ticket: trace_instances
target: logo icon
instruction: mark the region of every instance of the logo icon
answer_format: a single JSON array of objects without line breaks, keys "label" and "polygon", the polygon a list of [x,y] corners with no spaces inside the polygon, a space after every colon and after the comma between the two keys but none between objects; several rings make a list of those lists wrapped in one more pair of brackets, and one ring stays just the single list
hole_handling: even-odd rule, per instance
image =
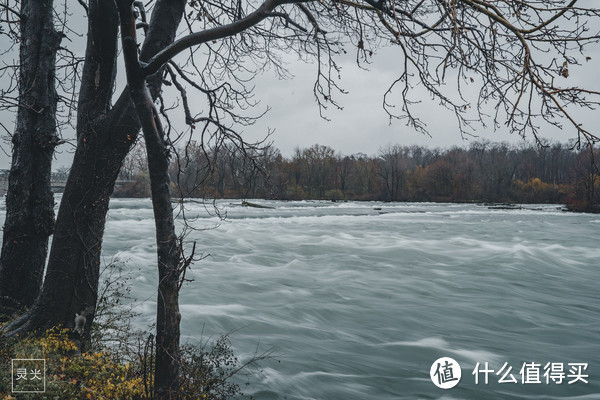
[{"label": "logo icon", "polygon": [[432,365],[430,369],[430,376],[433,383],[438,387],[442,389],[449,389],[455,387],[460,381],[462,374],[460,365],[453,359],[449,357],[443,357],[436,360]]},{"label": "logo icon", "polygon": [[11,378],[12,393],[44,393],[46,388],[45,369],[46,371],[45,359],[11,359],[12,380]]}]

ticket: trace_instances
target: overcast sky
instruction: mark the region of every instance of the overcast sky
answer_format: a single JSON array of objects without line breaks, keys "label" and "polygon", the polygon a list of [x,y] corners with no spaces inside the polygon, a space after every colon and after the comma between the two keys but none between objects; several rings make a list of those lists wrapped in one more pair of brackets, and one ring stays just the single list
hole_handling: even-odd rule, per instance
[{"label": "overcast sky", "polygon": [[[394,67],[401,63],[400,54],[394,48],[381,50],[367,72],[359,68],[350,59],[342,64],[342,86],[350,92],[337,97],[344,110],[330,108],[325,114],[331,121],[321,119],[312,91],[316,66],[298,63],[289,66],[295,77],[287,81],[278,81],[275,77],[265,75],[259,81],[256,92],[273,110],[254,127],[258,133],[268,127],[275,129],[274,144],[285,154],[291,154],[296,145],[303,147],[316,143],[330,146],[346,155],[361,152],[371,155],[376,153],[381,146],[398,143],[404,145],[418,144],[430,147],[468,146],[473,141],[482,140],[518,142],[523,140],[520,136],[510,133],[503,127],[495,131],[488,120],[486,129],[479,125],[476,133],[477,137],[461,137],[454,114],[429,98],[422,88],[415,88],[411,94],[412,98],[421,100],[421,104],[414,106],[417,114],[427,125],[429,136],[419,132],[398,120],[390,121],[382,106],[383,94],[397,77],[400,69]],[[583,85],[600,90],[600,47],[591,53],[591,60],[580,67],[571,67],[568,86]],[[542,137],[565,142],[576,135],[576,130],[565,122],[564,131],[549,125],[544,125],[540,122]],[[600,126],[600,111],[585,110],[574,113],[588,129],[597,133]],[[471,95],[479,88],[480,80],[474,75],[475,82],[469,84],[473,90]],[[452,88],[452,77],[448,86]]]},{"label": "overcast sky", "polygon": [[[453,115],[433,101],[417,87],[411,96],[419,99],[423,102],[415,107],[418,116],[426,123],[431,136],[424,135],[405,125],[402,121],[394,120],[390,126],[388,117],[382,106],[383,94],[400,73],[397,67],[401,61],[398,50],[387,48],[376,54],[368,71],[356,67],[353,54],[340,61],[342,72],[341,86],[348,91],[348,95],[338,95],[337,99],[344,110],[331,108],[324,113],[332,121],[326,121],[319,116],[319,111],[312,92],[316,69],[316,65],[290,60],[288,66],[293,78],[281,81],[269,70],[255,80],[256,99],[261,100],[261,107],[271,106],[271,111],[253,126],[244,128],[244,133],[250,140],[264,137],[269,129],[273,129],[272,142],[286,156],[291,155],[295,147],[307,147],[316,143],[330,146],[343,154],[365,153],[369,155],[376,154],[379,148],[388,144],[419,145],[430,147],[468,146],[472,141],[483,140],[519,142],[522,138],[510,134],[504,129],[494,132],[491,126],[485,129],[480,127],[476,133],[480,137],[464,139],[459,132]],[[592,59],[579,68],[570,68],[569,86],[582,84],[600,91],[600,48],[589,54]],[[552,140],[566,141],[576,135],[575,130],[565,123],[565,131],[542,125],[542,136]],[[575,114],[589,129],[596,132],[600,124],[599,111],[587,110]],[[64,145],[59,147],[54,169],[64,165],[69,166],[72,146]],[[14,129],[14,116],[2,112],[0,120],[8,129]],[[9,168],[11,158],[0,152],[0,168]],[[474,90],[480,82],[476,81],[471,85]],[[73,132],[62,132],[68,136]],[[4,149],[8,151],[9,147],[5,144]]]}]

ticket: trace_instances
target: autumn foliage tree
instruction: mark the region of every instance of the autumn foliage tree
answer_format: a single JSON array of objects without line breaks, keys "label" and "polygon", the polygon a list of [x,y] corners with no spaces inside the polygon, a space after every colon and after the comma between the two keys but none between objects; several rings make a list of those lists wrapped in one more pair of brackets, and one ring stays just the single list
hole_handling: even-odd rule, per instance
[{"label": "autumn foliage tree", "polygon": [[[597,191],[583,190],[599,175],[589,148],[574,149],[572,145],[548,142],[543,145],[532,143],[510,143],[472,142],[469,147],[453,147],[446,149],[430,149],[418,146],[389,145],[381,148],[377,154],[370,156],[363,154],[346,155],[338,154],[329,158],[327,164],[319,163],[312,166],[328,177],[318,191],[313,176],[307,172],[307,160],[301,155],[313,153],[316,148],[328,148],[328,154],[334,154],[333,149],[326,146],[314,145],[304,149],[298,148],[292,156],[284,157],[275,147],[263,152],[255,164],[239,162],[236,149],[221,149],[218,162],[209,170],[211,153],[205,156],[196,145],[188,147],[188,153],[193,147],[195,155],[184,165],[174,160],[170,167],[171,174],[180,176],[176,187],[178,195],[206,199],[223,198],[238,199],[259,198],[289,200],[351,200],[473,202],[545,203],[566,204],[580,210],[597,203],[597,196],[590,196]],[[130,170],[132,181],[116,191],[115,197],[149,197],[149,185],[140,185],[147,177],[146,168]]]}]

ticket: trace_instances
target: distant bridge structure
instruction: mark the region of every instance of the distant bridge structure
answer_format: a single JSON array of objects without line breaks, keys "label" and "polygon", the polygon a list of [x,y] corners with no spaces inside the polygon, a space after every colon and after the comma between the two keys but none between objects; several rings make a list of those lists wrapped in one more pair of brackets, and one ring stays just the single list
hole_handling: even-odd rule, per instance
[{"label": "distant bridge structure", "polygon": [[[52,172],[51,179],[51,189],[53,193],[62,193],[66,185],[67,180],[68,176],[68,172]],[[9,170],[5,169],[0,169],[0,196],[4,196],[7,192],[8,188],[8,180]],[[127,183],[132,182],[132,180],[121,179],[117,179],[115,186],[118,187],[126,184]]]}]

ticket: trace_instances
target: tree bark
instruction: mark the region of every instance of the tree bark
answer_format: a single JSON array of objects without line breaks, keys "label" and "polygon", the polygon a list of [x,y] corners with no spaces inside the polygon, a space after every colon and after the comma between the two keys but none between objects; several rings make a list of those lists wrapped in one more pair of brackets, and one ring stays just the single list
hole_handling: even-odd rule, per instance
[{"label": "tree bark", "polygon": [[156,235],[158,262],[159,281],[157,305],[156,340],[155,391],[156,399],[175,399],[177,395],[180,359],[179,359],[180,325],[181,316],[179,310],[179,268],[180,263],[178,243],[175,228],[171,201],[170,182],[168,173],[169,159],[168,152],[163,141],[164,134],[149,92],[143,82],[141,87],[137,85],[131,88],[132,97],[136,107],[136,111],[141,120],[147,151]]},{"label": "tree bark", "polygon": [[169,156],[164,140],[164,132],[150,93],[138,59],[135,20],[132,8],[133,0],[122,0],[118,3],[121,20],[121,33],[127,80],[135,109],[141,123],[146,145],[156,232],[159,280],[157,307],[155,385],[154,391],[156,399],[176,399],[178,394],[180,361],[179,352],[180,339],[179,284],[179,276],[180,254],[175,229],[168,170],[169,166]]},{"label": "tree bark", "polygon": [[53,0],[21,0],[20,21],[21,37],[19,83],[19,102],[15,132],[12,138],[13,150],[6,204],[6,215],[0,264],[0,306],[20,308],[32,306],[40,290],[48,247],[48,240],[54,229],[54,200],[50,184],[52,156],[59,141],[56,130],[56,110],[58,98],[55,86],[55,68],[56,54],[61,38],[53,24]]},{"label": "tree bark", "polygon": [[[140,125],[126,87],[113,107],[108,110],[114,81],[114,61],[111,44],[117,40],[118,19],[114,18],[117,12],[113,2],[96,0],[90,3],[88,46],[79,103],[81,107],[77,130],[77,146],[72,167],[58,213],[53,241],[42,291],[29,311],[5,328],[4,336],[12,336],[58,325],[73,326],[75,314],[96,305],[102,240],[110,198],[122,162],[135,141]],[[182,17],[186,0],[160,0],[155,5],[150,26],[141,54],[142,60],[148,59],[162,48],[172,42]],[[160,89],[161,79],[157,76],[150,79],[152,96],[156,97]],[[88,332],[94,316],[93,311],[86,319],[85,339],[89,339]],[[98,24],[99,19],[107,22]]]}]

